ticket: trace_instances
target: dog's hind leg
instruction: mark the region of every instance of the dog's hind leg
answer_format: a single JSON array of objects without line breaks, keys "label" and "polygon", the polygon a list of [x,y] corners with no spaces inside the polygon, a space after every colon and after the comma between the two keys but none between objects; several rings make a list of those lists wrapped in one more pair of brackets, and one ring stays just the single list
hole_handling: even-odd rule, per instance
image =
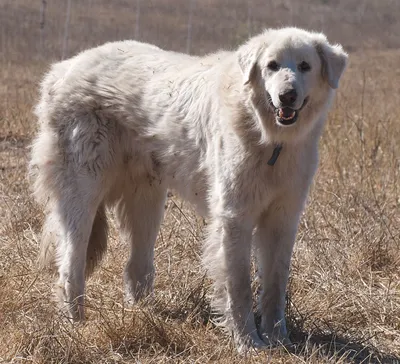
[{"label": "dog's hind leg", "polygon": [[56,247],[56,262],[58,267],[59,277],[56,287],[56,292],[65,309],[66,316],[75,321],[79,321],[84,319],[84,297],[86,264],[89,241],[97,212],[102,198],[102,191],[97,181],[88,175],[76,175],[69,179],[69,188],[63,188],[60,196],[53,212],[58,215],[60,230],[60,238]]},{"label": "dog's hind leg", "polygon": [[84,105],[84,101],[69,106],[67,100],[53,105],[47,104],[47,95],[51,92],[47,90],[38,110],[41,121],[41,128],[33,143],[30,167],[30,174],[33,179],[34,194],[37,200],[46,206],[46,219],[41,250],[41,260],[46,261],[52,258],[52,248],[54,246],[55,260],[59,275],[56,292],[65,309],[66,315],[73,320],[80,320],[84,318],[83,299],[85,284],[85,273],[90,273],[104,251],[106,243],[106,227],[103,204],[105,196],[116,177],[114,172],[119,159],[119,135],[116,124],[104,116],[101,109],[88,113],[89,105]]},{"label": "dog's hind leg", "polygon": [[166,188],[161,184],[156,183],[151,186],[146,181],[138,185],[125,188],[121,198],[116,207],[117,217],[121,234],[121,238],[129,244],[131,249],[129,258],[124,271],[124,276],[126,291],[126,301],[131,304],[152,292],[154,277],[154,268],[153,264],[154,256],[154,247],[161,222],[163,217],[166,194]]}]

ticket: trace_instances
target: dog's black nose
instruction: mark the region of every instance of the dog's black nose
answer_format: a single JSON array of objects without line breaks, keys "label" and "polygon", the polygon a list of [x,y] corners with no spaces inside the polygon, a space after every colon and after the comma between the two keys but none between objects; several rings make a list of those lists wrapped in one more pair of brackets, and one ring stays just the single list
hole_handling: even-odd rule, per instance
[{"label": "dog's black nose", "polygon": [[297,93],[295,89],[291,89],[279,95],[279,98],[283,105],[287,106],[291,106],[296,101],[297,97]]}]

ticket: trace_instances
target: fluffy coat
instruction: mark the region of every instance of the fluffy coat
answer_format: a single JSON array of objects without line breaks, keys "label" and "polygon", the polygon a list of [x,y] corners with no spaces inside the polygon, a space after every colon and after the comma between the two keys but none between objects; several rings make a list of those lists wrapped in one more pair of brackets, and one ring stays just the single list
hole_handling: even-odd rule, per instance
[{"label": "fluffy coat", "polygon": [[[288,342],[284,311],[286,286],[292,250],[300,216],[317,166],[319,137],[330,105],[348,58],[340,46],[330,45],[324,35],[295,28],[267,29],[231,53],[224,51],[201,57],[166,51],[154,46],[134,41],[115,42],[85,51],[68,60],[54,64],[42,83],[40,104],[36,108],[40,129],[33,143],[30,167],[35,196],[46,208],[40,256],[43,263],[55,260],[59,274],[57,289],[60,301],[71,320],[84,319],[84,300],[85,276],[91,273],[105,252],[107,245],[106,207],[115,207],[122,238],[130,243],[131,253],[125,269],[126,299],[132,303],[152,291],[154,246],[163,215],[167,189],[174,189],[210,221],[204,248],[204,266],[214,282],[213,308],[224,317],[224,326],[233,333],[239,350]],[[259,300],[261,324],[256,328],[252,307],[250,261],[252,247],[257,260],[262,290]],[[282,148],[275,163],[268,163],[277,147]]]}]

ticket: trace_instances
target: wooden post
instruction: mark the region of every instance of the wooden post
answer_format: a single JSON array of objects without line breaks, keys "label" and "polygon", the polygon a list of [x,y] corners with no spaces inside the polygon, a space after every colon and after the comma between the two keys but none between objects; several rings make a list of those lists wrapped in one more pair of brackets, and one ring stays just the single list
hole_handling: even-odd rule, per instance
[{"label": "wooden post", "polygon": [[188,23],[187,30],[187,38],[186,51],[189,55],[190,54],[192,39],[192,22],[193,12],[195,4],[195,0],[190,0],[189,9]]},{"label": "wooden post", "polygon": [[41,8],[40,13],[41,14],[40,19],[40,52],[42,57],[44,57],[44,47],[45,19],[45,14],[46,10],[47,2],[46,0],[42,0],[41,4]]},{"label": "wooden post", "polygon": [[71,0],[68,0],[67,5],[67,11],[65,23],[64,32],[63,44],[62,53],[62,60],[66,58],[67,56],[68,46],[69,28],[70,18],[71,4]]},{"label": "wooden post", "polygon": [[136,15],[135,32],[135,39],[137,40],[139,39],[140,25],[140,0],[136,0]]}]

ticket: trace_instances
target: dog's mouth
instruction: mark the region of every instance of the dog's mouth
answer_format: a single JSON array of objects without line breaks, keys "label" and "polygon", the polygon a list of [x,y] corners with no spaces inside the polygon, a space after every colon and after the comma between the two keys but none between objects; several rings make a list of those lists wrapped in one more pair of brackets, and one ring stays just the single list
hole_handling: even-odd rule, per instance
[{"label": "dog's mouth", "polygon": [[271,97],[268,97],[270,105],[275,114],[276,121],[279,125],[288,126],[293,125],[297,120],[300,112],[305,106],[308,102],[309,98],[307,97],[305,98],[303,103],[301,107],[297,110],[289,107],[286,107],[276,108],[272,101]]},{"label": "dog's mouth", "polygon": [[275,109],[276,116],[277,122],[281,124],[286,126],[294,124],[297,120],[298,115],[298,111],[288,107],[283,107],[285,108],[279,108]]}]

